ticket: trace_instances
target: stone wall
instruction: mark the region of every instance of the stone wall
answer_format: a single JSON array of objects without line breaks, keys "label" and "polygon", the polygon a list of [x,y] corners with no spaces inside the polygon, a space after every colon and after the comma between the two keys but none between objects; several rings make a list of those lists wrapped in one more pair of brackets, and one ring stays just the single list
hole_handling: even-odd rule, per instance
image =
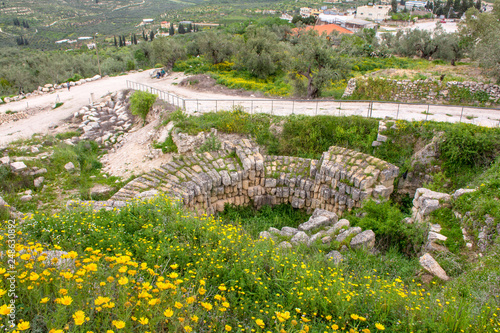
[{"label": "stone wall", "polygon": [[[383,96],[383,100],[391,100],[404,102],[415,101],[452,102],[461,96],[455,96],[454,91],[458,89],[465,89],[469,90],[471,94],[482,92],[489,95],[489,100],[484,102],[493,103],[500,103],[500,86],[493,84],[486,84],[478,82],[470,82],[472,81],[460,82],[452,81],[444,83],[442,81],[429,79],[412,81],[410,80],[394,80],[381,77],[373,79],[373,81],[386,81],[383,83],[389,86],[390,96]],[[350,79],[342,97],[350,97],[360,86],[368,84],[368,80]]]},{"label": "stone wall", "polygon": [[399,172],[397,167],[374,157],[348,149],[333,146],[318,160],[295,157],[261,155],[258,147],[249,140],[243,139],[234,143],[228,141],[222,142],[222,150],[189,156],[182,156],[176,160],[165,164],[133,180],[115,194],[106,205],[111,208],[116,201],[122,202],[139,196],[143,193],[153,190],[168,193],[181,199],[187,208],[210,214],[223,210],[225,204],[244,205],[252,201],[255,206],[289,203],[296,208],[305,209],[310,212],[317,208],[335,212],[340,215],[346,210],[361,206],[362,201],[371,197],[380,200],[387,199],[393,190],[393,183]]},{"label": "stone wall", "polygon": [[[101,75],[96,75],[91,78],[81,79],[75,82],[67,82],[60,84],[46,84],[42,87],[40,86],[35,90],[31,93],[21,94],[11,97],[4,97],[3,100],[4,103],[14,102],[33,96],[41,95],[53,92],[59,90],[67,88],[68,83],[71,87],[80,85],[100,79],[101,79]],[[0,102],[1,105],[1,99]]]}]

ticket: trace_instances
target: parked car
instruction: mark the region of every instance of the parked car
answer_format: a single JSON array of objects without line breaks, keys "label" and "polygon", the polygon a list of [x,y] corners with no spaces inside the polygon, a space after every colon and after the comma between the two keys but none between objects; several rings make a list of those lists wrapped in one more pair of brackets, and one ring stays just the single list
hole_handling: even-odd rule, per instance
[{"label": "parked car", "polygon": [[447,20],[443,19],[439,21],[442,23],[446,23],[446,21]]}]

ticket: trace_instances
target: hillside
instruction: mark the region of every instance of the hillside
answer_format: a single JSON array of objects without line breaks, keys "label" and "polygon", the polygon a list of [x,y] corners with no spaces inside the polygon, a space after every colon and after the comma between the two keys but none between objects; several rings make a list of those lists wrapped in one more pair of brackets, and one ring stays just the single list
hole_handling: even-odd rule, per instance
[{"label": "hillside", "polygon": [[[44,0],[31,2],[10,0],[4,1],[0,8],[0,27],[2,31],[0,35],[0,41],[3,46],[16,46],[16,37],[22,36],[28,40],[30,47],[40,49],[53,49],[57,48],[55,41],[65,39],[75,39],[86,36],[94,36],[97,32],[100,36],[127,34],[135,30],[135,27],[141,23],[143,19],[152,18],[158,18],[160,14],[198,3],[194,1],[132,0],[88,0],[84,1],[76,0]],[[13,22],[17,17],[21,22],[26,21],[29,27],[15,26]]]},{"label": "hillside", "polygon": [[[451,332],[493,332],[500,328],[499,273],[499,129],[463,124],[380,120],[357,117],[251,115],[235,110],[190,117],[159,102],[144,120],[130,113],[130,90],[109,95],[100,104],[81,108],[67,124],[70,131],[47,136],[35,135],[31,140],[14,142],[1,152],[2,238],[16,228],[17,328],[33,332],[65,329],[69,331],[242,332],[428,331]],[[170,157],[170,161],[128,180],[107,174],[107,152],[128,148],[127,141],[141,131],[149,133],[142,143],[155,148],[146,159]],[[0,316],[7,326],[9,294],[1,293]],[[424,268],[422,262],[431,255],[440,269]],[[360,205],[357,200],[366,195],[367,200]],[[9,289],[2,279],[1,291]],[[331,211],[314,209],[317,204]]]}]

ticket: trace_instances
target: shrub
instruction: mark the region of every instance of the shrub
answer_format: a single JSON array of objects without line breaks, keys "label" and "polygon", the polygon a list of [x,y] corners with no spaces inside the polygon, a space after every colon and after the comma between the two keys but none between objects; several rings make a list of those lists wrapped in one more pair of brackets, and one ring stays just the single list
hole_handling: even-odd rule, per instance
[{"label": "shrub", "polygon": [[472,125],[464,124],[459,124],[449,128],[446,133],[446,139],[440,146],[442,156],[445,162],[445,166],[452,172],[457,172],[462,169],[467,168],[478,167],[490,164],[494,158],[499,147],[500,134],[496,131],[492,131],[487,129],[482,129]]},{"label": "shrub", "polygon": [[363,217],[351,216],[346,218],[354,224],[365,230],[370,229],[375,232],[377,241],[377,246],[381,249],[387,250],[391,248],[396,248],[400,252],[408,256],[414,256],[418,254],[424,242],[424,227],[416,224],[409,224],[402,222],[404,215],[397,206],[393,205],[388,201],[380,204],[373,201],[368,201],[363,205],[362,212],[365,213]]},{"label": "shrub", "polygon": [[217,137],[215,135],[211,134],[205,141],[197,150],[197,153],[209,152],[214,151],[218,151],[221,147],[221,143]]},{"label": "shrub", "polygon": [[135,91],[130,98],[130,109],[132,114],[140,116],[144,122],[151,108],[156,101],[157,95],[146,92],[139,91]]}]

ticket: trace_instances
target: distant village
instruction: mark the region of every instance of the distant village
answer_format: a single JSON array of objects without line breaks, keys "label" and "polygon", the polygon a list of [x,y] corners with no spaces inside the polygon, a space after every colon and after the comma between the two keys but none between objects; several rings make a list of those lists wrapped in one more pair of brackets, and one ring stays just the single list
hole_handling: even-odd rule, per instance
[{"label": "distant village", "polygon": [[[307,28],[317,30],[320,34],[324,32],[329,34],[335,31],[341,33],[351,34],[364,29],[376,28],[381,24],[390,20],[393,13],[390,0],[382,0],[377,4],[372,3],[354,8],[340,10],[335,7],[335,3],[348,2],[353,2],[353,0],[328,0],[324,3],[330,3],[334,5],[330,8],[326,5],[319,8],[301,7],[299,13],[300,17],[311,22]],[[197,23],[190,21],[181,21],[177,23],[162,21],[159,23],[159,28],[152,28],[152,26],[158,27],[158,25],[153,18],[145,18],[135,28],[141,27],[150,31],[154,37],[164,37],[169,36],[173,33],[188,33],[199,29],[215,27],[220,25],[217,23]],[[398,2],[397,7],[397,12],[408,12],[415,16],[427,16],[431,19],[436,17],[428,7],[427,9],[428,1],[412,1]],[[54,42],[57,44],[74,44],[75,48],[87,47],[89,49],[93,49],[97,47],[95,37],[83,36],[76,39],[64,39]],[[277,15],[281,14],[280,19],[285,20],[292,23],[297,16],[296,12],[292,13],[282,13],[278,11],[270,9],[264,10],[258,9],[253,12],[265,15]],[[130,45],[134,43],[134,40],[127,41],[123,40],[123,45]],[[440,19],[444,20],[446,18],[442,15]]]}]

